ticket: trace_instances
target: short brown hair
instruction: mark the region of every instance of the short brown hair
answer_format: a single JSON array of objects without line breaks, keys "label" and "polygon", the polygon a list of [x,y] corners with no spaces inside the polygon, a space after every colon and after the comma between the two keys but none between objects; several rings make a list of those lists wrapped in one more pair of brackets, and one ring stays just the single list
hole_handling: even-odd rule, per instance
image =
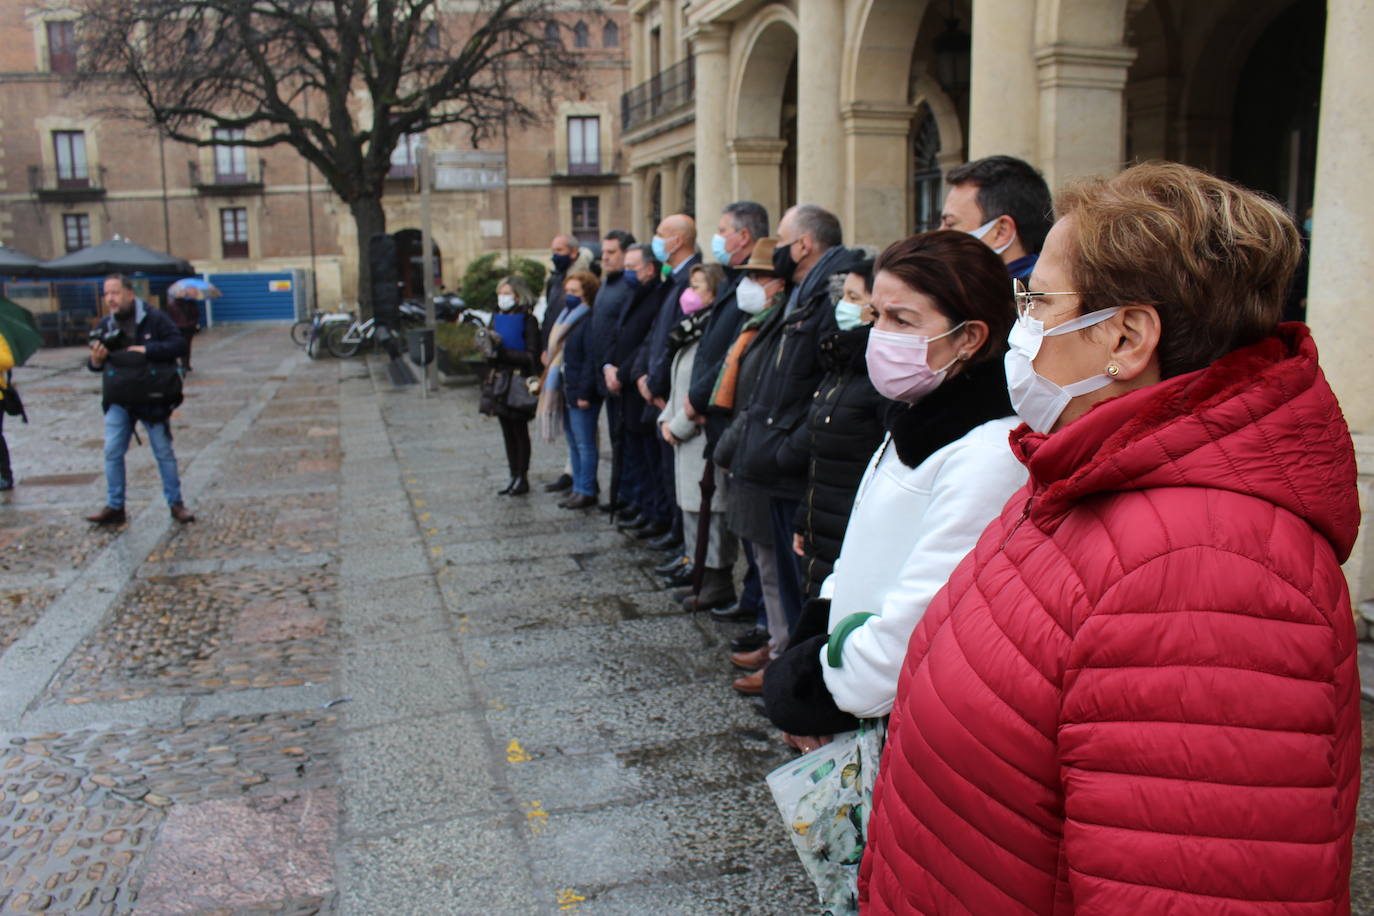
[{"label": "short brown hair", "polygon": [[593,303],[599,289],[599,282],[595,275],[587,270],[577,270],[569,273],[564,277],[563,286],[565,292],[568,281],[576,280],[580,283],[583,293],[583,301],[589,305]]},{"label": "short brown hair", "polygon": [[691,268],[689,278],[699,273],[703,274],[711,291],[713,298],[718,294],[719,289],[725,278],[724,271],[720,264],[713,263],[699,263]]},{"label": "short brown hair", "polygon": [[889,273],[910,289],[929,297],[938,309],[953,325],[972,320],[983,321],[989,328],[988,338],[967,363],[971,365],[1001,356],[1016,314],[1010,279],[1002,261],[989,247],[968,233],[950,230],[937,230],[919,234],[892,244],[877,258],[872,274]]},{"label": "short brown hair", "polygon": [[1162,376],[1167,378],[1202,368],[1225,354],[1273,334],[1302,252],[1299,234],[1291,218],[1275,201],[1192,167],[1159,161],[1135,166],[1111,178],[1087,180],[1068,187],[1057,199],[1061,215],[1074,220],[1069,246],[1068,266],[1085,312],[1129,304],[1150,305],[1159,313],[1162,329],[1158,351]]}]

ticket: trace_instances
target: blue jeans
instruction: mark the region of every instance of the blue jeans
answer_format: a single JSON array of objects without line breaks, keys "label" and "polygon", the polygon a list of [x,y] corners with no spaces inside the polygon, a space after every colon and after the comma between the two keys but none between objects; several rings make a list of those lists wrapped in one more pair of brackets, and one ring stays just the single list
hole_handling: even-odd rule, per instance
[{"label": "blue jeans", "polygon": [[[125,457],[134,428],[135,422],[125,407],[112,404],[105,413],[104,459],[107,482],[107,506],[116,509],[124,509],[126,484]],[[170,507],[182,501],[179,478],[168,422],[153,423],[143,422],[160,473],[165,501]]]},{"label": "blue jeans", "polygon": [[592,496],[597,493],[597,466],[598,458],[596,442],[597,423],[600,405],[584,409],[571,405],[566,408],[565,424],[573,477],[573,494]]}]

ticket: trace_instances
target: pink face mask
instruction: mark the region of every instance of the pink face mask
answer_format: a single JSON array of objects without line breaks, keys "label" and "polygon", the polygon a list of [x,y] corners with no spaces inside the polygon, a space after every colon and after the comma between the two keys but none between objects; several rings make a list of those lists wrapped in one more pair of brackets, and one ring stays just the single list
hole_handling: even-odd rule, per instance
[{"label": "pink face mask", "polygon": [[878,392],[888,399],[914,404],[940,385],[957,358],[937,371],[928,365],[927,352],[929,343],[958,332],[967,322],[963,322],[944,333],[933,337],[886,332],[875,328],[870,331],[866,351],[866,361],[870,380]]},{"label": "pink face mask", "polygon": [[706,304],[698,293],[694,289],[688,288],[680,295],[679,304],[684,314],[689,315],[693,314],[701,310]]}]

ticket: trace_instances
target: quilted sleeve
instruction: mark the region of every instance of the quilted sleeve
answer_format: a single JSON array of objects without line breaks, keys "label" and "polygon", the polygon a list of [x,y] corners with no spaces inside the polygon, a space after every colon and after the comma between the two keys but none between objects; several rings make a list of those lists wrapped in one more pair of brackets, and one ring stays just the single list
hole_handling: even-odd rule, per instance
[{"label": "quilted sleeve", "polygon": [[988,525],[997,516],[1012,493],[1025,482],[1026,471],[1005,446],[976,443],[926,460],[944,460],[934,480],[927,510],[923,517],[911,520],[913,530],[919,532],[901,569],[884,595],[881,607],[870,609],[876,615],[851,632],[844,643],[840,667],[830,667],[825,660],[826,648],[821,651],[825,682],[839,708],[860,718],[886,715],[891,710],[898,678],[912,633],[933,598]]},{"label": "quilted sleeve", "polygon": [[[1065,818],[1060,872],[1078,916],[1138,913],[1330,914],[1349,912],[1348,882],[1359,752],[1359,702],[1348,594],[1329,546],[1293,516],[1241,512],[1234,505],[1211,519],[1219,527],[1133,559],[1133,544],[1147,540],[1143,517],[1132,529],[1109,532],[1123,560],[1119,579],[1108,581],[1074,634],[1065,669],[1058,743]],[[1243,551],[1234,544],[1239,527],[1262,549]],[[1154,504],[1160,518],[1177,514]]]}]

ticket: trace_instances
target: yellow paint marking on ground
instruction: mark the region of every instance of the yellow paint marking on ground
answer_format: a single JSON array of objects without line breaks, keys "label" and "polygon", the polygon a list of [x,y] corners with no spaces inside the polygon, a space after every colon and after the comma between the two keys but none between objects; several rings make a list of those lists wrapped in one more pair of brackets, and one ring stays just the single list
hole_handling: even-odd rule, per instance
[{"label": "yellow paint marking on ground", "polygon": [[542,808],[542,803],[536,800],[522,804],[529,809],[526,813],[527,822],[533,834],[539,835],[548,823],[549,815]]},{"label": "yellow paint marking on ground", "polygon": [[575,888],[559,889],[556,893],[556,901],[560,906],[560,910],[570,910],[578,908],[579,903],[588,899],[578,894]]},{"label": "yellow paint marking on ground", "polygon": [[533,759],[523,748],[518,740],[512,739],[508,745],[507,752],[507,760],[511,763],[526,762]]}]

